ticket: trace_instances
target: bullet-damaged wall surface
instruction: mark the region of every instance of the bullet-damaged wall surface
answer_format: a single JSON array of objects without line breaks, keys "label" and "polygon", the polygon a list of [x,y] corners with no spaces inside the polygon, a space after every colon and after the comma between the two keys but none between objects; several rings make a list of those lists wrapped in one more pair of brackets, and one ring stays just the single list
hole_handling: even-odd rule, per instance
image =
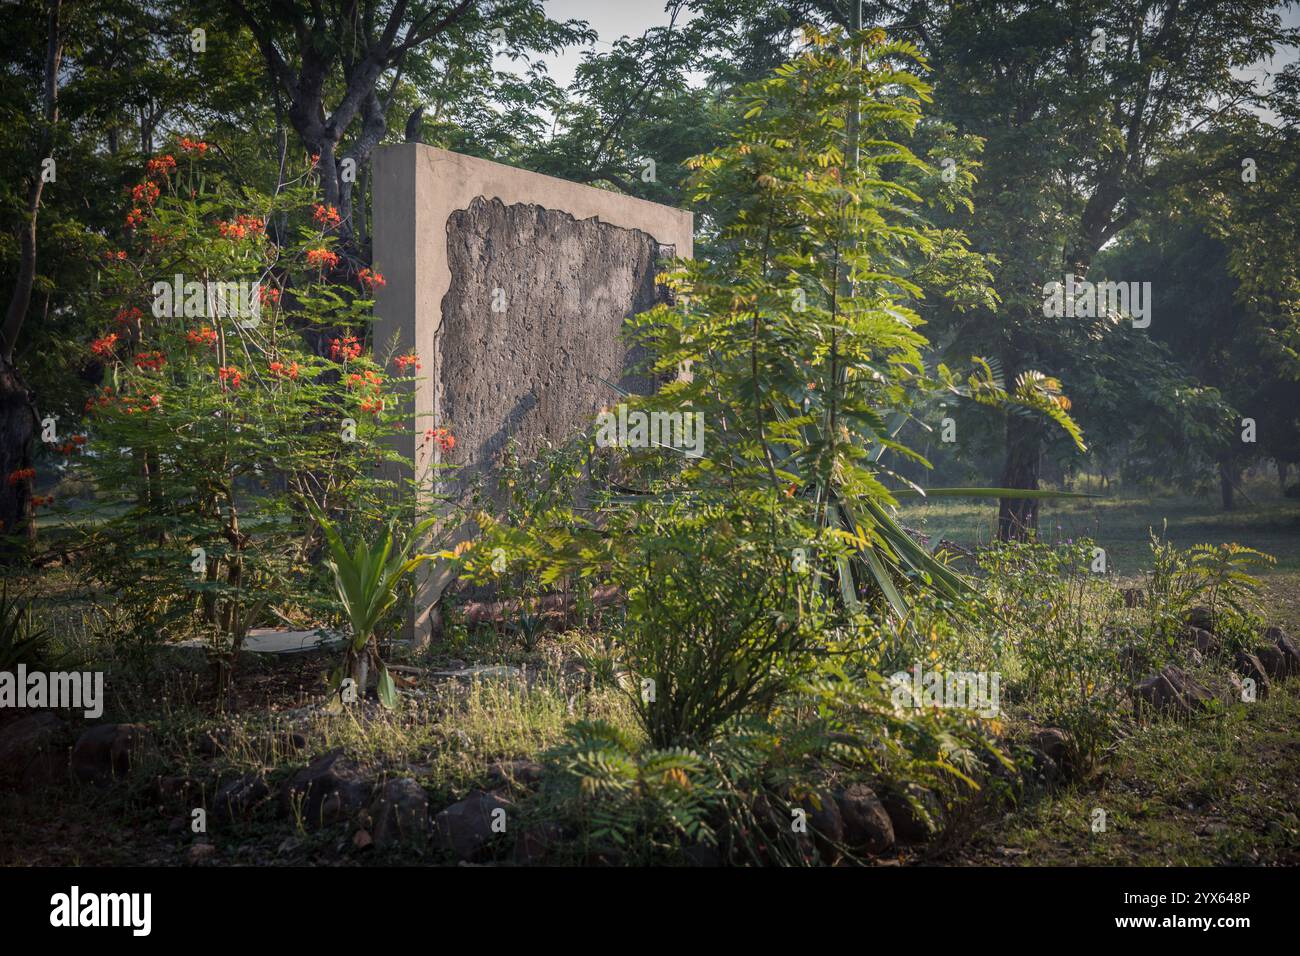
[{"label": "bullet-damaged wall surface", "polygon": [[[693,216],[672,208],[415,143],[380,148],[374,157],[374,263],[387,280],[376,296],[376,348],[418,352],[423,367],[415,393],[415,419],[402,447],[416,475],[428,475],[439,462],[438,444],[424,439],[428,429],[449,428],[456,439],[441,491],[457,491],[496,466],[512,436],[526,460],[547,444],[557,445],[584,427],[601,407],[617,403],[619,394],[602,381],[640,387],[627,376],[629,356],[622,330],[626,319],[656,304],[655,277],[661,255],[691,256]],[[426,640],[433,621],[431,611],[447,581],[446,569],[436,569],[423,580],[409,637]]]}]

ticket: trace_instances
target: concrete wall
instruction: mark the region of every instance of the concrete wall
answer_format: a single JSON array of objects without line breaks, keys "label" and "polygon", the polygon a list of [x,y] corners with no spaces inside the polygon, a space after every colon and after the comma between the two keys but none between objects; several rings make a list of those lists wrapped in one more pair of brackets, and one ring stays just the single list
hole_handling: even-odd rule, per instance
[{"label": "concrete wall", "polygon": [[[621,332],[625,319],[654,305],[656,261],[660,254],[692,255],[693,216],[680,210],[417,144],[381,147],[374,155],[374,263],[388,283],[377,293],[375,343],[381,352],[395,339],[398,353],[416,349],[424,366],[415,393],[415,421],[402,449],[420,476],[439,460],[436,445],[423,440],[426,428],[448,427],[457,439],[448,463],[458,466],[439,492],[460,492],[477,476],[491,470],[512,435],[526,456],[567,439],[619,396],[600,379],[627,384],[628,353]],[[411,637],[424,640],[433,622],[429,612],[448,579],[443,568],[423,580]]]}]

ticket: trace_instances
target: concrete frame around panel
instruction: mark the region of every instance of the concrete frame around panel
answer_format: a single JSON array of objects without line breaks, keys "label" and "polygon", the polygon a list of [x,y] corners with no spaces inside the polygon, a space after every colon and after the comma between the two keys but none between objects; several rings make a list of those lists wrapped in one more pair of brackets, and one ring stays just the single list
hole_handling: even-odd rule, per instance
[{"label": "concrete frame around panel", "polygon": [[[441,366],[436,337],[442,321],[442,302],[451,285],[446,225],[453,212],[467,208],[474,198],[497,199],[506,205],[530,204],[567,213],[579,220],[594,218],[608,225],[645,232],[662,245],[673,245],[677,256],[687,258],[693,255],[693,214],[671,207],[420,144],[382,146],[373,153],[373,261],[387,283],[376,292],[374,341],[377,349],[386,349],[395,339],[399,353],[414,349],[433,371],[416,381],[414,419],[421,424],[404,440],[401,450],[412,462],[416,474],[425,474],[437,461],[435,444],[419,442],[424,429],[441,425],[436,377]],[[408,621],[406,637],[416,643],[427,642],[435,624],[435,604],[451,576],[442,566],[422,578],[417,594],[414,620]]]}]

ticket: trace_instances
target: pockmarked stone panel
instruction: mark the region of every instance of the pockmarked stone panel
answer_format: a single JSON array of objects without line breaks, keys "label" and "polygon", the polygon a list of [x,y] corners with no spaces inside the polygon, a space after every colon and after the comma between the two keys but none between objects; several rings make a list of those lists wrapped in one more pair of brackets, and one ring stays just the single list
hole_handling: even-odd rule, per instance
[{"label": "pockmarked stone panel", "polygon": [[[418,144],[401,144],[379,148],[374,155],[374,265],[388,280],[376,293],[375,346],[392,354],[418,353],[424,372],[415,382],[412,426],[399,445],[419,483],[436,476],[438,495],[455,494],[495,467],[512,437],[525,460],[589,427],[598,410],[618,402],[618,392],[601,379],[637,392],[649,387],[627,374],[633,360],[623,330],[626,319],[656,303],[654,278],[662,255],[692,256],[693,216],[682,210]],[[407,636],[422,642],[433,629],[436,603],[452,572],[447,565],[425,571]],[[426,437],[439,427],[449,429],[456,441],[444,468],[439,443]]]},{"label": "pockmarked stone panel", "polygon": [[635,362],[622,331],[625,320],[654,306],[658,300],[655,279],[662,253],[658,241],[640,230],[623,228],[530,204],[507,204],[478,197],[466,209],[453,212],[445,226],[451,285],[442,303],[442,320],[437,339],[436,407],[458,442],[450,458],[457,466],[454,485],[463,488],[492,470],[511,440],[525,462],[546,448],[558,446],[589,425],[597,410],[620,400],[609,382],[631,392],[643,392],[650,384],[629,372]]}]

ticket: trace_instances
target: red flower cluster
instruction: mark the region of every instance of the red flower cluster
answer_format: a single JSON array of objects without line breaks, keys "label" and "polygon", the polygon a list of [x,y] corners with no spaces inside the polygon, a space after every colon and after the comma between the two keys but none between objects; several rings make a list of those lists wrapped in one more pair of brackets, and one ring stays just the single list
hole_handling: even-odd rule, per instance
[{"label": "red flower cluster", "polygon": [[106,251],[103,255],[105,260],[110,262],[115,261],[124,261],[128,258],[126,252],[122,250],[117,251]]},{"label": "red flower cluster", "polygon": [[239,214],[233,221],[218,221],[217,226],[218,231],[223,238],[241,239],[262,234],[265,228],[263,221],[257,216]]},{"label": "red flower cluster", "polygon": [[157,201],[160,195],[160,190],[158,186],[151,181],[145,181],[133,187],[131,195],[133,203],[142,203],[151,206]]},{"label": "red flower cluster", "polygon": [[145,398],[132,399],[124,397],[121,399],[124,410],[129,414],[141,413],[160,409],[162,405],[162,395],[155,393]]},{"label": "red flower cluster", "polygon": [[262,306],[279,304],[281,297],[281,290],[273,286],[259,286],[259,295]]},{"label": "red flower cluster", "polygon": [[121,309],[115,317],[114,322],[120,325],[124,325],[133,322],[140,322],[142,315],[140,308],[131,307]]},{"label": "red flower cluster", "polygon": [[331,205],[321,205],[319,204],[314,207],[313,218],[317,225],[323,229],[327,229],[336,227],[341,224],[341,219],[340,215],[335,207]]},{"label": "red flower cluster", "polygon": [[328,268],[333,269],[338,265],[339,259],[337,254],[325,248],[307,250],[306,259],[309,264],[314,265],[321,269]]},{"label": "red flower cluster", "polygon": [[455,446],[455,438],[447,428],[428,428],[425,433],[425,443],[432,441],[436,442],[443,453],[450,452]]},{"label": "red flower cluster", "polygon": [[355,359],[360,356],[362,349],[356,336],[348,336],[341,339],[336,338],[332,340],[330,348],[331,359],[344,361]]},{"label": "red flower cluster", "polygon": [[35,474],[34,468],[25,468],[13,471],[8,476],[8,484],[11,486],[17,485],[23,481],[34,478]]},{"label": "red flower cluster", "polygon": [[113,358],[116,345],[119,339],[119,335],[115,332],[94,341],[91,345],[91,350],[94,355],[104,359],[109,359]]},{"label": "red flower cluster", "polygon": [[31,498],[31,503],[33,507],[39,507],[52,505],[54,502],[54,497],[52,494],[43,496],[37,495],[33,495]]},{"label": "red flower cluster", "polygon": [[405,371],[408,367],[417,372],[422,368],[417,352],[412,352],[405,355],[399,355],[394,359],[395,364],[400,371]]},{"label": "red flower cluster", "polygon": [[146,167],[147,174],[153,176],[157,175],[162,176],[166,176],[172,171],[176,169],[176,162],[173,156],[169,155],[165,155],[158,158],[148,160]]},{"label": "red flower cluster", "polygon": [[89,412],[96,407],[106,407],[113,401],[113,391],[111,387],[106,386],[101,389],[99,396],[93,396],[87,400],[84,411]]},{"label": "red flower cluster", "polygon": [[386,286],[386,280],[382,274],[367,268],[362,268],[358,273],[358,278],[366,288],[372,290],[376,288],[380,288]]},{"label": "red flower cluster", "polygon": [[242,374],[236,367],[220,367],[218,371],[220,381],[231,388],[235,389],[239,388],[242,382]]},{"label": "red flower cluster", "polygon": [[164,354],[160,351],[140,352],[135,356],[134,363],[137,369],[156,371],[159,370],[167,363]]},{"label": "red flower cluster", "polygon": [[182,150],[188,153],[192,153],[196,152],[201,155],[205,155],[209,147],[207,143],[202,141],[193,140],[187,137],[183,137],[180,141],[180,145]]},{"label": "red flower cluster", "polygon": [[71,435],[69,441],[63,444],[60,448],[61,453],[65,455],[71,455],[86,443],[87,437],[84,435]]},{"label": "red flower cluster", "polygon": [[288,365],[278,361],[270,362],[269,369],[273,375],[290,379],[297,379],[299,372],[299,365],[295,362]]},{"label": "red flower cluster", "polygon": [[190,344],[195,345],[215,344],[217,340],[218,336],[215,330],[207,326],[203,326],[200,330],[189,330],[186,335],[187,340]]}]

